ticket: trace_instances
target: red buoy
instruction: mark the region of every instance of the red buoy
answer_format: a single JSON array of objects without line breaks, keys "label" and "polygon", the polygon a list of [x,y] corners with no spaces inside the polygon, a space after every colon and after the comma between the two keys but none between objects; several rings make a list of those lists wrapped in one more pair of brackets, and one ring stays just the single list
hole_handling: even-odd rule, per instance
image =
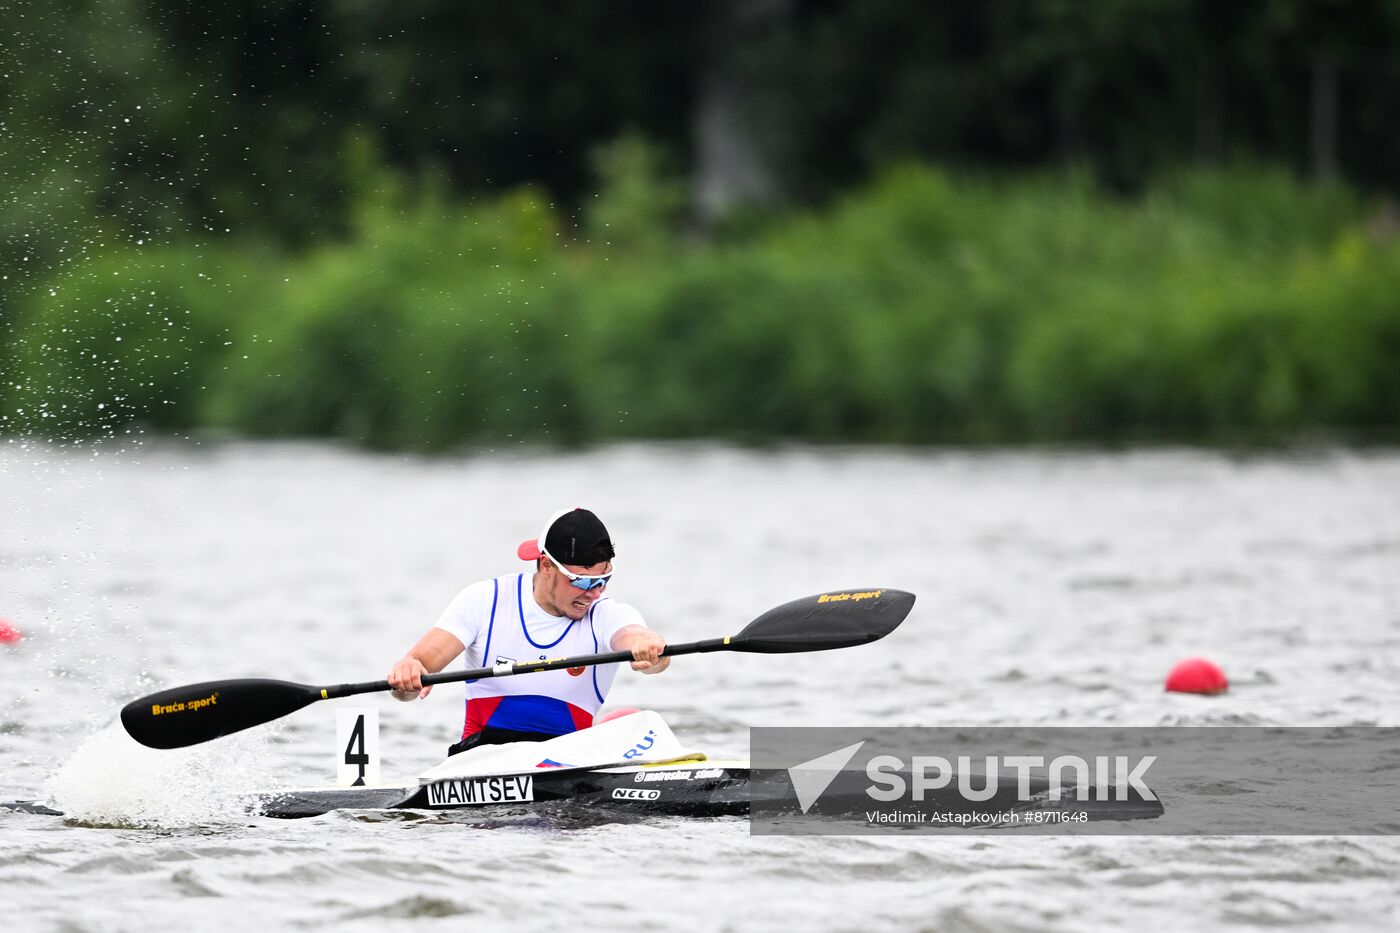
[{"label": "red buoy", "polygon": [[1202,658],[1188,658],[1177,663],[1168,674],[1165,683],[1165,689],[1170,692],[1176,692],[1215,695],[1228,691],[1228,681],[1221,669],[1209,660]]},{"label": "red buoy", "polygon": [[23,637],[21,632],[6,620],[0,618],[0,644],[10,644],[19,642]]}]

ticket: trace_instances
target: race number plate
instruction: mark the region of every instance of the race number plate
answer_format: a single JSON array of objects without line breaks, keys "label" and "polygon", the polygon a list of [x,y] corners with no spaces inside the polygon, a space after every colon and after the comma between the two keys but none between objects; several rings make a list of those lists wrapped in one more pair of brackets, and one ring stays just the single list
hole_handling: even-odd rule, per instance
[{"label": "race number plate", "polygon": [[338,708],[337,713],[336,753],[337,757],[337,784],[341,786],[354,786],[377,785],[380,779],[379,730],[378,710],[374,708]]},{"label": "race number plate", "polygon": [[429,807],[447,807],[485,805],[533,801],[533,777],[529,775],[513,775],[476,778],[465,778],[441,780],[427,785]]}]

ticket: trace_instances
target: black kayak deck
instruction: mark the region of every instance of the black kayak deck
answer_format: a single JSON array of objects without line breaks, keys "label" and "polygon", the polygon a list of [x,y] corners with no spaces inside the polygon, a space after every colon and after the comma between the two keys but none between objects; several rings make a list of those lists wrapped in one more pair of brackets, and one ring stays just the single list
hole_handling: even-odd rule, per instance
[{"label": "black kayak deck", "polygon": [[401,787],[345,787],[293,790],[258,796],[258,808],[262,815],[278,818],[304,818],[344,809],[374,809],[454,810],[498,806],[526,806],[534,804],[564,804],[583,807],[605,807],[641,813],[686,816],[746,815],[750,804],[749,768],[700,762],[698,767],[613,770],[543,769],[527,774],[443,779],[428,785]]}]

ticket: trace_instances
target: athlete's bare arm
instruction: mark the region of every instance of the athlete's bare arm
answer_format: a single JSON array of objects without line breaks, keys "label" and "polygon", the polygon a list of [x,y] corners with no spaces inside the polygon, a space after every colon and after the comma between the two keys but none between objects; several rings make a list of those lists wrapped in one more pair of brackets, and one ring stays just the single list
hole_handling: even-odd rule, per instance
[{"label": "athlete's bare arm", "polygon": [[615,651],[631,650],[634,659],[631,664],[633,670],[651,674],[660,673],[668,667],[671,659],[660,655],[666,644],[663,636],[643,626],[637,625],[628,625],[618,630],[611,641],[611,648]]},{"label": "athlete's bare arm", "polygon": [[405,656],[392,667],[387,679],[394,689],[393,696],[402,701],[409,701],[428,696],[433,686],[423,686],[421,679],[424,674],[438,672],[465,650],[458,638],[445,630],[435,627],[428,630]]}]

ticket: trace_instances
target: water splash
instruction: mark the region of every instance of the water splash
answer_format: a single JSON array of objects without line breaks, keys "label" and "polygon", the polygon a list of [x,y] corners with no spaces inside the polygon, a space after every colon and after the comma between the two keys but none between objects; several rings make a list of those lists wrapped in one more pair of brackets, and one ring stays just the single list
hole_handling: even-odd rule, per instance
[{"label": "water splash", "polygon": [[280,756],[273,753],[269,730],[246,733],[187,749],[157,750],[138,745],[115,723],[82,743],[51,778],[45,789],[48,800],[71,820],[94,825],[168,829],[242,821],[252,813],[251,796],[274,785],[274,766],[281,768]]}]

